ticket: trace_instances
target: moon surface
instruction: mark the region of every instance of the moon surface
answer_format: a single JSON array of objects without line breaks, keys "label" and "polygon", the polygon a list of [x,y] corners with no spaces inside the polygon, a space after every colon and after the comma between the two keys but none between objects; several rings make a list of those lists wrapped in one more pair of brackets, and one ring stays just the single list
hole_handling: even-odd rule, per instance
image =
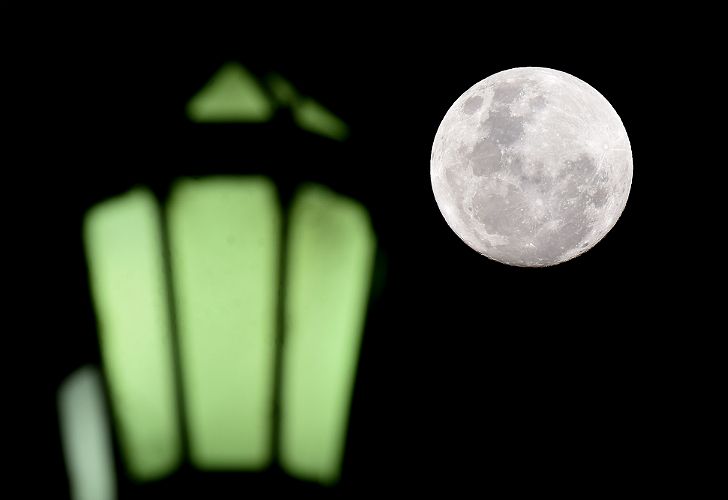
[{"label": "moon surface", "polygon": [[448,225],[470,247],[493,260],[513,266],[536,267],[555,265],[571,259],[589,250],[609,232],[623,211],[630,191],[633,167],[629,139],[620,118],[606,99],[588,84],[566,73],[547,68],[525,67],[499,72],[472,86],[448,110],[437,131],[432,148],[430,175],[435,199]]}]

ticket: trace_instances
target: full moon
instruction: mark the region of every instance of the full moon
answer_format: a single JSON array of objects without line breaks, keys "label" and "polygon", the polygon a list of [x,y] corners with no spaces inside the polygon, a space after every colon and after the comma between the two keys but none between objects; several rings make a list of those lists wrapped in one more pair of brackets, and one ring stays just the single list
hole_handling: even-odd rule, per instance
[{"label": "full moon", "polygon": [[432,187],[437,204],[448,225],[470,247],[493,260],[513,266],[540,267],[562,263],[588,251],[610,231],[623,211],[630,191],[633,167],[629,139],[618,114],[599,92],[583,81],[566,73],[547,68],[525,67],[499,72],[475,84],[457,99],[444,116],[433,142],[430,170]]}]

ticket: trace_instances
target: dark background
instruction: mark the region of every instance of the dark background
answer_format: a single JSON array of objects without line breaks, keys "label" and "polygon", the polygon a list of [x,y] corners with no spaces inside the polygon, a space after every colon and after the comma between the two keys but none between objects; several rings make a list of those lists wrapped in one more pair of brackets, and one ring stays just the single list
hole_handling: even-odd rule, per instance
[{"label": "dark background", "polygon": [[[655,250],[665,213],[672,213],[664,187],[674,168],[664,146],[676,135],[665,124],[657,78],[673,81],[667,65],[682,57],[679,40],[666,33],[645,33],[621,20],[617,34],[600,36],[605,25],[576,23],[571,30],[542,30],[529,36],[497,23],[466,37],[457,28],[401,33],[397,23],[316,37],[318,42],[302,43],[302,37],[285,38],[278,30],[257,41],[234,39],[204,44],[168,39],[141,42],[132,31],[114,37],[69,35],[39,54],[54,94],[51,117],[35,123],[49,139],[27,153],[44,165],[25,172],[32,197],[23,204],[32,242],[25,256],[39,276],[23,295],[34,306],[27,320],[38,340],[20,363],[40,364],[41,369],[27,369],[29,410],[34,422],[33,458],[26,466],[43,477],[28,487],[53,493],[46,498],[64,498],[67,483],[58,434],[55,395],[59,383],[82,364],[99,360],[94,319],[89,297],[81,236],[82,215],[91,205],[138,184],[151,185],[162,198],[168,182],[181,175],[262,173],[276,180],[284,201],[299,182],[317,181],[361,201],[370,210],[379,245],[377,272],[356,381],[342,481],[329,490],[289,479],[275,469],[263,474],[203,474],[186,467],[160,483],[139,487],[119,476],[121,492],[135,498],[214,498],[300,495],[327,498],[383,494],[457,496],[470,492],[589,494],[607,492],[673,490],[688,482],[679,462],[683,431],[675,424],[684,405],[672,403],[688,361],[676,357],[674,296],[683,293],[676,256]],[[497,264],[469,249],[448,227],[434,202],[429,179],[430,147],[440,121],[453,101],[476,82],[497,71],[519,66],[544,66],[571,73],[596,88],[616,108],[630,136],[635,175],[627,207],[613,230],[587,254],[552,268],[524,269]],[[223,63],[236,60],[258,75],[279,72],[304,94],[316,98],[350,125],[351,139],[342,144],[296,130],[284,110],[266,125],[194,126],[187,122],[183,105]],[[462,12],[459,23],[479,19],[476,13]]]}]

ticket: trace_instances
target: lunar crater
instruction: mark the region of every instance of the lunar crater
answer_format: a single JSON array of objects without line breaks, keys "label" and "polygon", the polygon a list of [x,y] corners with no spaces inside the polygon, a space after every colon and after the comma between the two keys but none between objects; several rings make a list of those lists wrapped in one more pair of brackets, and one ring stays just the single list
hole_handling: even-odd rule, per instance
[{"label": "lunar crater", "polygon": [[479,95],[476,95],[469,98],[465,103],[463,107],[463,112],[468,115],[472,114],[478,109],[479,109],[483,102],[483,97]]}]

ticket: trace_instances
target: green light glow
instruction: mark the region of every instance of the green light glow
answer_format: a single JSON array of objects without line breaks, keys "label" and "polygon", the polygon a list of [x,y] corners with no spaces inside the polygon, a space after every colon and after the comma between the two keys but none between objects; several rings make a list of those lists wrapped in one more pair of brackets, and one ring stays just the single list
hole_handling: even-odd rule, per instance
[{"label": "green light glow", "polygon": [[108,418],[104,406],[102,385],[98,371],[92,367],[88,366],[80,369],[70,376],[61,386],[58,393],[58,401],[62,442],[71,490],[71,499],[76,500],[114,500],[116,496],[116,485]]},{"label": "green light glow", "polygon": [[294,202],[291,213],[287,267],[286,314],[287,329],[283,362],[281,462],[291,475],[332,484],[338,479],[344,448],[349,408],[366,310],[374,254],[375,242],[366,210],[357,203],[317,186],[311,186],[301,189]]},{"label": "green light glow", "polygon": [[238,63],[229,62],[222,66],[207,83],[187,104],[187,117],[194,122],[211,122],[224,123],[247,122],[266,122],[272,117],[273,107],[266,95],[254,76]]},{"label": "green light glow", "polygon": [[273,185],[264,178],[208,178],[204,180],[182,180],[175,186],[169,206],[169,219],[172,265],[177,297],[181,355],[192,461],[201,468],[248,469],[265,467],[270,458],[273,365],[279,256],[280,209]]},{"label": "green light glow", "polygon": [[310,132],[341,141],[345,140],[349,135],[349,130],[347,124],[318,102],[308,97],[299,96],[294,86],[280,75],[275,73],[268,76],[266,80],[273,95],[281,105],[290,106],[296,123],[299,127]]},{"label": "green light glow", "polygon": [[314,133],[328,137],[332,139],[343,141],[349,136],[349,130],[347,125],[335,115],[315,100],[308,98],[302,98],[293,109],[294,119],[299,127]]},{"label": "green light glow", "polygon": [[84,236],[88,261],[92,293],[98,323],[102,356],[110,390],[112,407],[117,419],[122,450],[130,475],[139,481],[162,477],[176,466],[181,456],[175,404],[168,309],[162,258],[159,211],[154,198],[148,190],[137,188],[127,194],[107,201],[91,209],[85,219]]},{"label": "green light glow", "polygon": [[294,106],[298,97],[295,87],[287,80],[277,73],[273,73],[267,76],[266,81],[273,95],[281,105],[290,106]]}]

